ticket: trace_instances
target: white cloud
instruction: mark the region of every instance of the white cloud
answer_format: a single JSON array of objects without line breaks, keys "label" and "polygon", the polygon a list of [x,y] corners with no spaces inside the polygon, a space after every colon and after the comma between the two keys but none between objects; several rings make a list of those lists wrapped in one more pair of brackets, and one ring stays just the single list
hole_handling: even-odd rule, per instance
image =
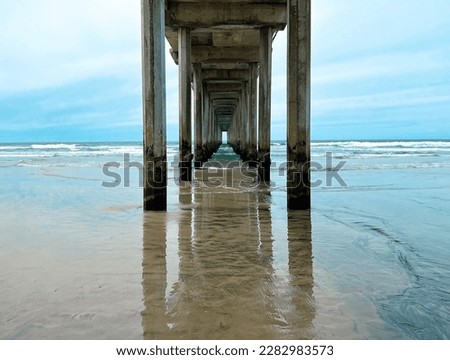
[{"label": "white cloud", "polygon": [[357,80],[363,80],[371,78],[387,77],[418,73],[422,74],[428,71],[445,70],[450,69],[450,60],[442,55],[438,49],[433,51],[405,52],[380,54],[346,61],[337,62],[314,66],[312,68],[312,81],[314,85],[329,84],[340,82],[346,83]]},{"label": "white cloud", "polygon": [[312,105],[316,115],[324,113],[340,112],[349,110],[362,109],[368,110],[379,109],[384,109],[402,107],[408,107],[428,105],[432,105],[450,102],[450,89],[443,86],[441,87],[426,87],[397,91],[384,92],[376,94],[342,97],[314,100]]},{"label": "white cloud", "polygon": [[[417,0],[375,0],[371,1],[351,0],[313,0],[313,41],[313,108],[314,114],[329,115],[337,113],[346,115],[352,110],[368,110],[400,107],[429,106],[431,117],[435,107],[450,102],[450,88],[443,86],[436,88],[424,86],[436,82],[446,83],[450,71],[449,48],[446,42],[450,33],[450,2],[446,0],[431,0],[425,3]],[[140,0],[3,0],[0,5],[0,95],[65,86],[76,82],[103,77],[121,79],[115,84],[122,89],[110,89],[120,100],[131,94],[140,98]],[[75,111],[79,104],[78,114],[68,113],[61,119],[26,119],[20,112],[16,118],[23,116],[20,123],[3,125],[4,130],[26,124],[26,128],[56,126],[61,123],[88,128],[94,123],[100,126],[132,126],[140,123],[141,116],[135,102],[122,112],[123,116],[116,119],[107,107],[102,107],[106,101],[114,102],[114,96],[101,89],[98,94],[83,94],[76,99],[69,95],[52,104],[48,103],[48,113],[65,107]],[[274,45],[272,92],[272,118],[275,126],[285,123],[286,111],[286,32],[279,32]],[[178,124],[178,70],[166,49],[167,121],[169,125]],[[85,95],[98,98],[87,99],[91,104],[87,110],[83,107]],[[31,104],[45,114],[47,109]],[[372,80],[370,86],[364,87],[366,80]]]},{"label": "white cloud", "polygon": [[42,59],[32,61],[25,59],[6,69],[0,70],[0,74],[2,81],[0,84],[0,92],[6,93],[41,89],[66,85],[75,82],[91,78],[112,76],[125,79],[128,78],[133,80],[140,76],[140,55],[131,53],[108,53],[103,53],[94,54],[90,57],[67,58],[56,62],[51,59]]},{"label": "white cloud", "polygon": [[0,91],[5,93],[64,85],[76,81],[98,76],[109,76],[134,77],[140,73],[140,2],[136,0],[79,0],[75,1],[61,0],[18,0],[0,7],[0,21],[2,28],[0,35]]},{"label": "white cloud", "polygon": [[434,41],[444,37],[449,34],[449,2],[445,0],[432,0],[425,2],[414,0],[375,0],[371,1],[351,0],[315,0],[312,5],[313,17],[313,53],[315,57],[323,60],[330,59],[343,59],[359,55],[395,49],[401,46],[413,47],[426,46]]}]

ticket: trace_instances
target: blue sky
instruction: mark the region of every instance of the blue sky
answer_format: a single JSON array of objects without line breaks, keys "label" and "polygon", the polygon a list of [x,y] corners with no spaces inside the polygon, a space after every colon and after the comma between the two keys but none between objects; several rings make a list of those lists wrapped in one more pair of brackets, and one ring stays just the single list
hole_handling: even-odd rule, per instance
[{"label": "blue sky", "polygon": [[[140,0],[22,0],[4,1],[0,5],[0,142],[33,141],[87,141],[142,140],[140,40]],[[430,0],[425,2],[417,0],[313,0],[312,107],[312,139],[450,139],[450,0]],[[285,139],[285,49],[286,33],[280,31],[274,44],[272,104],[272,139]],[[167,106],[168,140],[177,140],[178,118],[177,68],[167,55]]]}]

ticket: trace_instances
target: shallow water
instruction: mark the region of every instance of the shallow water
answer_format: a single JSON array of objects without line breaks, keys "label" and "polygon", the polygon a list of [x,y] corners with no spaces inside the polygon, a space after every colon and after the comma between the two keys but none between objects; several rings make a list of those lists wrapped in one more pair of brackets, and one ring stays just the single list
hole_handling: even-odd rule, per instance
[{"label": "shallow water", "polygon": [[[323,143],[316,146],[312,158],[319,159],[329,150],[348,161],[340,174],[348,186],[323,186],[313,189],[312,212],[287,212],[282,174],[275,168],[272,173],[274,187],[256,187],[246,178],[244,187],[237,186],[243,175],[219,171],[205,182],[200,170],[192,187],[177,187],[170,172],[168,213],[143,213],[136,168],[132,174],[130,187],[103,187],[102,163],[117,160],[121,151],[138,152],[136,145],[71,146],[7,149],[2,151],[0,186],[0,339],[140,339],[326,339],[450,339],[450,247],[448,214],[450,210],[450,152],[444,143],[413,144],[400,142],[384,144]],[[282,162],[282,156],[277,154],[279,145],[274,145],[275,160]],[[400,148],[412,155],[390,154]],[[416,151],[434,153],[415,158]],[[360,154],[365,147],[369,149],[365,157]],[[325,179],[323,171],[313,175]],[[20,152],[28,152],[37,156],[26,156]]]},{"label": "shallow water", "polygon": [[[310,338],[315,336],[313,323],[315,310],[313,296],[311,221],[309,212],[296,212],[287,218],[273,219],[271,206],[266,204],[269,194],[263,191],[238,192],[194,188],[181,190],[180,198],[181,210],[175,214],[146,214],[144,218],[144,244],[143,283],[145,308],[142,321],[145,338],[172,339],[233,339]],[[284,229],[283,233],[273,233],[278,229]]]}]

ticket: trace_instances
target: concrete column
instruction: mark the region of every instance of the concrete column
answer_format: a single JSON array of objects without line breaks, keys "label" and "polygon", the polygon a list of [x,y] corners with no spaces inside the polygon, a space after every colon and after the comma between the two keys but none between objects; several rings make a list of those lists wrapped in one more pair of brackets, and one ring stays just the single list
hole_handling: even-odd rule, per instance
[{"label": "concrete column", "polygon": [[202,161],[205,162],[209,159],[208,153],[208,142],[209,120],[211,111],[210,100],[210,96],[209,91],[208,93],[204,87],[203,88],[203,106],[202,133],[202,157],[203,155]]},{"label": "concrete column", "polygon": [[217,115],[214,116],[214,121],[212,130],[213,148],[213,152],[216,152],[219,146],[218,139],[219,120]]},{"label": "concrete column", "polygon": [[228,130],[227,139],[228,137],[228,143],[233,149],[234,145],[234,113],[233,111],[231,122],[229,127]]},{"label": "concrete column", "polygon": [[240,142],[240,115],[239,108],[238,104],[236,104],[233,116],[234,130],[234,150],[239,156]]},{"label": "concrete column", "polygon": [[248,114],[249,116],[248,97],[248,82],[244,81],[242,85],[241,105],[242,109],[242,135],[241,150],[242,154],[241,157],[243,161],[247,161],[249,158],[249,121]]},{"label": "concrete column", "polygon": [[236,148],[235,152],[241,157],[242,157],[243,134],[243,130],[242,123],[243,125],[242,112],[242,95],[241,97],[237,103],[236,112],[235,110],[236,118],[236,127],[237,131],[236,133],[237,141]]},{"label": "concrete column", "polygon": [[202,123],[203,111],[202,107],[203,101],[203,89],[201,75],[202,68],[200,62],[193,65],[194,70],[193,75],[194,73],[194,160],[196,168],[201,168],[203,160],[202,141]]},{"label": "concrete column", "polygon": [[287,71],[287,156],[288,163],[287,184],[287,205],[289,209],[310,209],[310,202],[310,138],[310,82],[311,50],[311,0],[288,0],[288,18]]},{"label": "concrete column", "polygon": [[233,111],[232,118],[230,125],[228,129],[227,140],[228,138],[228,143],[233,149],[234,145],[234,113]]},{"label": "concrete column", "polygon": [[178,33],[179,47],[179,131],[179,155],[180,181],[192,181],[192,147],[191,124],[191,36],[189,28],[180,28]]},{"label": "concrete column", "polygon": [[143,114],[144,178],[143,205],[144,211],[154,210],[165,211],[167,207],[167,177],[166,154],[166,127],[165,88],[165,25],[164,0],[142,0],[141,4],[142,28],[143,105]]},{"label": "concrete column", "polygon": [[217,147],[216,151],[220,146],[222,142],[221,135],[221,131],[219,118],[218,121],[216,125],[216,135]]},{"label": "concrete column", "polygon": [[258,146],[258,157],[259,165],[258,172],[260,181],[267,183],[270,183],[270,166],[271,162],[270,153],[270,140],[271,134],[270,130],[271,122],[271,71],[272,49],[272,29],[269,27],[262,27],[260,31],[260,52],[259,75],[259,101]]},{"label": "concrete column", "polygon": [[257,84],[258,70],[257,63],[251,63],[250,66],[249,87],[248,90],[249,99],[248,114],[248,128],[249,142],[248,146],[249,152],[248,156],[251,161],[257,161],[257,103]]},{"label": "concrete column", "polygon": [[217,122],[215,128],[215,133],[216,151],[220,146],[221,142],[220,133],[219,119],[217,119]]},{"label": "concrete column", "polygon": [[210,105],[208,119],[207,135],[206,152],[206,156],[208,160],[211,158],[213,151],[213,128],[215,113],[215,109],[210,98]]}]

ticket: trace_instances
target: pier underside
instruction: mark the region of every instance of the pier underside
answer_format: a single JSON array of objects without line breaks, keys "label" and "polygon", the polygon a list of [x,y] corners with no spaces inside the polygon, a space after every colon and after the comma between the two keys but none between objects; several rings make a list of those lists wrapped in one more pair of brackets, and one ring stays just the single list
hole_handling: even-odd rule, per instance
[{"label": "pier underside", "polygon": [[209,1],[180,0],[176,1],[142,0],[143,91],[144,97],[144,165],[145,169],[144,210],[165,210],[167,198],[165,83],[165,37],[170,45],[170,54],[179,68],[179,164],[181,181],[192,181],[193,167],[200,168],[222,144],[222,133],[226,131],[228,143],[242,160],[258,168],[258,181],[269,184],[271,160],[270,148],[272,43],[278,31],[288,28],[288,60],[287,86],[288,90],[287,137],[288,170],[287,175],[288,207],[294,209],[306,209],[310,207],[309,175],[310,115],[310,0],[242,1],[237,0]]}]

